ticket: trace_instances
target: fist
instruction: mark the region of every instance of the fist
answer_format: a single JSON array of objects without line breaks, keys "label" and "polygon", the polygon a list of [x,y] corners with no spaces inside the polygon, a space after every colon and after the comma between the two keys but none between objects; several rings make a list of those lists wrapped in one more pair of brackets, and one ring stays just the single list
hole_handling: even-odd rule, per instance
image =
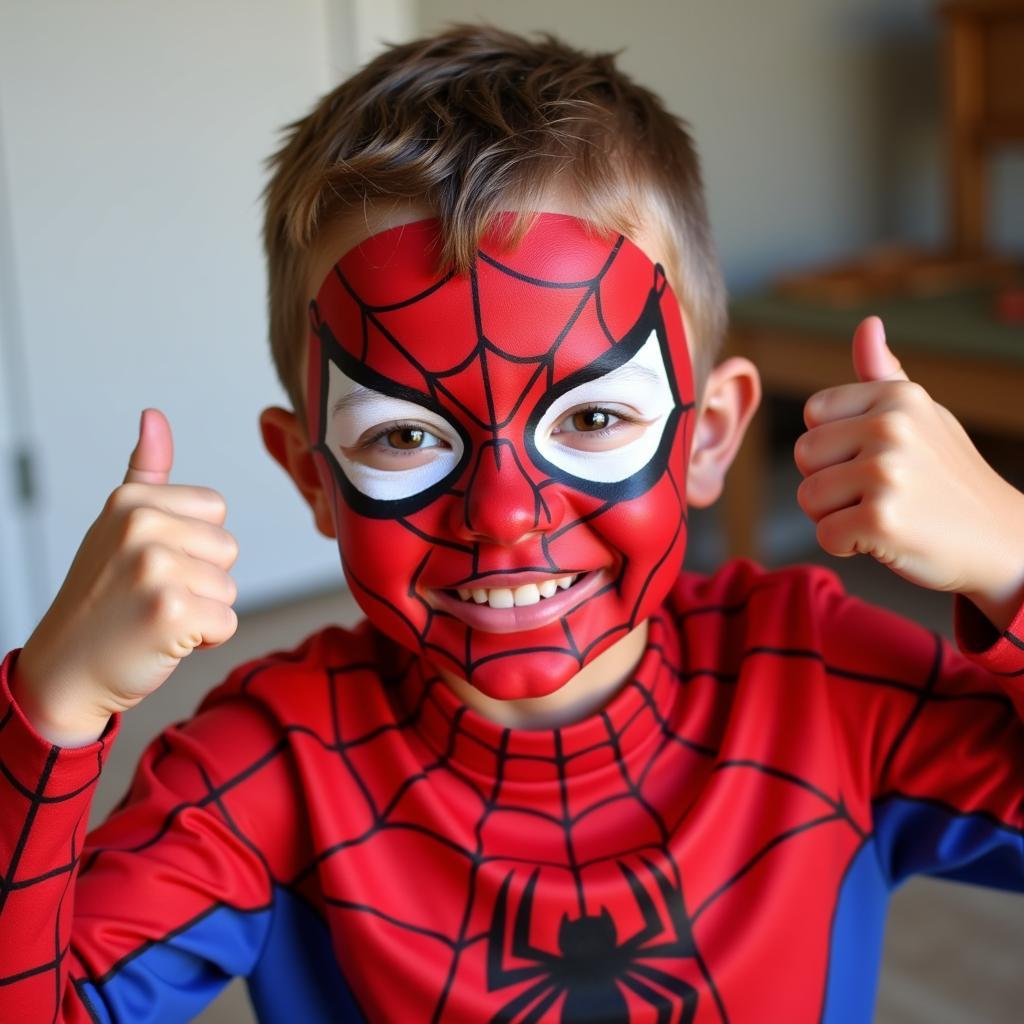
[{"label": "fist", "polygon": [[80,546],[60,592],[19,655],[14,679],[18,701],[39,730],[54,742],[72,744],[96,739],[112,713],[130,708],[161,685],[183,658],[197,648],[219,646],[234,634],[238,622],[232,606],[238,590],[228,571],[238,556],[237,542],[223,526],[227,512],[223,497],[209,488],[167,484],[174,458],[170,425],[158,410],[143,411],[139,436],[123,483],[114,490]]},{"label": "fist", "polygon": [[808,430],[797,440],[793,454],[804,479],[797,492],[798,504],[816,525],[817,539],[826,552],[842,557],[858,553],[869,554],[905,578],[931,589],[969,593],[990,587],[1005,574],[1006,541],[1016,514],[1009,509],[1020,496],[987,465],[956,419],[907,376],[887,346],[881,321],[873,316],[859,324],[853,339],[853,363],[858,382],[822,390],[808,400],[803,414]]}]

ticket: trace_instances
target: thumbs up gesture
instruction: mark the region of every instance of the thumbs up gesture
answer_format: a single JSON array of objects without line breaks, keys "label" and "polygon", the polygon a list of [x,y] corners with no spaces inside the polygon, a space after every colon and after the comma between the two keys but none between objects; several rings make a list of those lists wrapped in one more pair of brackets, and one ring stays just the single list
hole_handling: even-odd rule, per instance
[{"label": "thumbs up gesture", "polygon": [[804,479],[796,492],[799,506],[817,525],[817,539],[826,552],[841,557],[860,553],[869,554],[901,576],[928,589],[959,592],[971,599],[1001,631],[1007,626],[1024,595],[1024,497],[986,463],[954,416],[908,377],[886,343],[882,320],[871,316],[859,325],[853,336],[853,367],[859,381],[819,391],[807,401],[803,414],[808,430],[797,440],[793,454]]},{"label": "thumbs up gesture", "polygon": [[17,658],[11,685],[15,698],[39,732],[55,743],[74,747],[97,739],[112,714],[130,708],[160,686],[184,657],[197,648],[219,646],[233,635],[238,623],[232,605],[238,591],[228,571],[238,556],[237,542],[223,526],[227,512],[224,499],[212,489],[167,483],[174,458],[170,426],[161,412],[149,408],[142,413],[139,435],[123,483],[112,492],[102,511],[85,536],[58,595]]}]

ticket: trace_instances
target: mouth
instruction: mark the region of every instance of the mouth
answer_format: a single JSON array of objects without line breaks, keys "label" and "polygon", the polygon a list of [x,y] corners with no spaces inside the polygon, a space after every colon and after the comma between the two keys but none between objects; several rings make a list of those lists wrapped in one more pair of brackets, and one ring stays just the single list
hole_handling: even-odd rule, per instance
[{"label": "mouth", "polygon": [[524,582],[524,573],[516,576],[514,586],[511,579],[494,576],[487,578],[487,586],[480,585],[450,589],[436,589],[429,592],[433,604],[476,629],[494,633],[512,632],[539,628],[564,616],[598,590],[610,578],[605,568],[591,571],[561,575],[534,574]]}]

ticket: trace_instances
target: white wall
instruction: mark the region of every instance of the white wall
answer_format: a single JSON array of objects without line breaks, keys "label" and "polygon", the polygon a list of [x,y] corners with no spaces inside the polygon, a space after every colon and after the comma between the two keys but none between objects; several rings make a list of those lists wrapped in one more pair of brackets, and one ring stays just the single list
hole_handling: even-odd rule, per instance
[{"label": "white wall", "polygon": [[[271,368],[266,331],[264,267],[259,237],[263,167],[281,126],[305,112],[330,84],[353,67],[352,27],[348,0],[131,3],[121,0],[44,0],[0,5],[0,123],[7,189],[0,191],[0,281],[2,364],[0,528],[4,575],[29,579],[29,593],[4,585],[0,634],[6,645],[21,642],[56,591],[85,531],[124,472],[143,406],[156,405],[167,413],[175,434],[176,460],[171,482],[211,485],[224,492],[241,552],[235,571],[241,608],[342,579],[336,550],[313,530],[310,513],[280,469],[263,451],[256,422],[260,408],[285,398]],[[26,513],[12,505],[8,451],[20,436],[34,448],[40,502]]]}]

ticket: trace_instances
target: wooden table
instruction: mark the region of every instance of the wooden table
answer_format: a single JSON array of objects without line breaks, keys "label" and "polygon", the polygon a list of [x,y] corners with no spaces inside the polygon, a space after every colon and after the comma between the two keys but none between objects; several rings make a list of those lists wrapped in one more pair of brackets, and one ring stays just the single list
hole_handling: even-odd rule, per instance
[{"label": "wooden table", "polygon": [[949,296],[875,301],[870,308],[842,310],[767,294],[749,296],[733,302],[727,354],[750,357],[761,373],[765,398],[730,472],[724,495],[724,521],[731,554],[758,558],[757,527],[764,514],[765,475],[770,463],[767,431],[773,397],[806,400],[814,392],[828,386],[855,381],[851,358],[851,341],[854,328],[863,317],[876,312],[885,321],[889,343],[908,374],[957,417],[966,428],[1024,440],[1024,327],[999,324],[991,314],[991,294],[975,292]]}]

